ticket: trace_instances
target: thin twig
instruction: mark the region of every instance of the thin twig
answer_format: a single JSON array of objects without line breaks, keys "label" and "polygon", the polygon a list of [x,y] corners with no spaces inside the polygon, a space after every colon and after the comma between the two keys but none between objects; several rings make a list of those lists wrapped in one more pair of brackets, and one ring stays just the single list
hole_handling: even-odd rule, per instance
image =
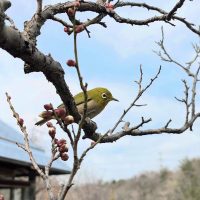
[{"label": "thin twig", "polygon": [[150,80],[149,84],[147,84],[143,89],[142,87],[143,73],[141,65],[140,67],[140,77],[139,81],[136,81],[136,82],[138,85],[138,91],[137,95],[133,101],[127,109],[125,110],[124,111],[117,122],[114,126],[109,132],[111,134],[113,133],[118,126],[122,121],[125,116],[133,106],[135,106],[136,103],[147,89],[149,88],[158,77],[161,71],[161,66],[160,66],[158,71],[156,75]]},{"label": "thin twig", "polygon": [[29,137],[28,133],[26,129],[26,125],[25,127],[21,121],[20,123],[21,119],[19,115],[15,110],[11,102],[11,97],[6,92],[7,101],[9,105],[14,117],[16,118],[18,126],[19,126],[24,136],[24,145],[18,144],[17,145],[22,148],[22,149],[28,153],[29,157],[34,168],[41,177],[45,183],[46,187],[49,197],[50,200],[54,200],[54,194],[52,193],[51,186],[49,180],[49,176],[47,176],[44,172],[38,165],[34,157],[30,147],[29,141]]},{"label": "thin twig", "polygon": [[42,9],[42,0],[37,0],[37,14],[40,15],[41,15]]}]

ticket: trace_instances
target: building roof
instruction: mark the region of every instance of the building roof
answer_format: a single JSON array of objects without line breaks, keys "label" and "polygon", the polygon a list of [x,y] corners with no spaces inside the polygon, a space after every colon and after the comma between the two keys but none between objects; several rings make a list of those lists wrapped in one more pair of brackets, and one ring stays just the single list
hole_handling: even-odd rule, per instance
[{"label": "building roof", "polygon": [[[0,120],[0,163],[2,163],[17,166],[24,167],[32,169],[32,165],[29,158],[28,154],[25,151],[18,147],[16,143],[22,144],[23,146],[24,142],[23,135],[18,132],[14,129]],[[36,145],[34,143],[30,142],[31,149],[34,157],[40,167],[43,168],[46,166],[49,161],[50,157],[45,154],[45,151]],[[57,161],[54,161],[51,169],[50,174],[66,174],[70,173],[70,169],[69,168],[66,164],[66,162],[59,160],[55,160]]]}]

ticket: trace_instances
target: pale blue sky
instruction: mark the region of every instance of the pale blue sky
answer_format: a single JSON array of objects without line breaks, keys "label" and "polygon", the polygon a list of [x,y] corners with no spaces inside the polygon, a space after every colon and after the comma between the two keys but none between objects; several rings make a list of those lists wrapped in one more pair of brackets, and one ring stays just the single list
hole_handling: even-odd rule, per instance
[{"label": "pale blue sky", "polygon": [[[119,103],[114,102],[109,104],[105,111],[95,118],[95,120],[99,126],[98,131],[106,131],[113,126],[121,113],[130,103],[133,98],[136,94],[136,87],[133,80],[137,80],[139,73],[139,65],[143,64],[145,82],[155,74],[160,64],[163,66],[160,77],[145,95],[141,102],[149,104],[147,107],[134,109],[127,115],[126,120],[134,124],[139,121],[141,116],[152,117],[153,121],[145,127],[152,128],[163,126],[170,117],[173,120],[172,125],[180,125],[184,118],[184,113],[183,106],[174,100],[174,96],[182,97],[183,88],[180,80],[185,77],[182,71],[175,66],[163,62],[151,51],[159,48],[154,43],[161,38],[161,23],[157,23],[153,24],[149,27],[133,27],[126,25],[117,24],[111,19],[108,16],[105,20],[109,28],[105,29],[97,25],[90,28],[91,34],[90,40],[85,33],[81,33],[78,39],[79,58],[82,73],[90,88],[101,86],[109,88],[115,97],[119,99]],[[187,133],[180,135],[161,135],[138,137],[126,137],[113,144],[106,144],[98,146],[95,150],[89,153],[83,165],[83,171],[92,171],[95,176],[105,180],[128,178],[143,171],[160,169],[160,157],[162,157],[162,164],[167,167],[174,168],[178,166],[181,160],[187,157],[200,157],[200,137],[198,131],[199,123],[196,122],[193,133]],[[46,81],[45,77],[40,73],[34,73],[26,75],[23,72],[23,63],[18,59],[13,58],[3,50],[0,50],[0,101],[1,119],[15,128],[19,130],[12,116],[5,99],[5,91],[9,92],[12,97],[14,105],[17,110],[24,118],[29,131],[39,144],[48,149],[50,145],[50,140],[47,134],[47,127],[38,128],[33,126],[39,112],[43,109],[43,104],[51,102],[56,106],[60,104],[60,99],[56,95],[54,87]],[[63,31],[63,27],[59,24],[53,22],[49,22],[42,28],[42,35],[38,37],[38,48],[47,54],[50,52],[54,58],[60,62],[65,70],[66,74],[66,80],[73,94],[76,94],[80,89],[76,74],[74,68],[68,68],[65,64],[66,60],[73,57],[73,40],[72,36],[68,37]],[[164,29],[166,34],[166,45],[173,56],[184,63],[193,57],[192,42],[199,42],[198,37],[186,29],[187,28],[179,22],[175,28],[168,25],[164,25]],[[28,6],[25,0],[11,2],[13,5],[8,11],[9,15],[13,18],[17,26],[22,29],[24,20],[29,20],[35,8],[35,0],[30,0]],[[188,17],[190,21],[198,23],[200,17],[199,12],[200,2],[194,1],[191,2],[187,1],[180,14],[181,16]],[[138,17],[145,13],[137,8],[134,12],[129,8],[128,11],[120,10],[121,15]],[[171,1],[165,4],[155,0],[146,2],[153,5],[161,5],[163,9],[168,9],[177,1]],[[81,151],[91,143],[85,140],[81,142]],[[50,1],[44,0],[45,5],[51,2],[60,2],[52,0]],[[85,20],[92,15],[88,12]],[[83,17],[82,13],[79,18]]]}]

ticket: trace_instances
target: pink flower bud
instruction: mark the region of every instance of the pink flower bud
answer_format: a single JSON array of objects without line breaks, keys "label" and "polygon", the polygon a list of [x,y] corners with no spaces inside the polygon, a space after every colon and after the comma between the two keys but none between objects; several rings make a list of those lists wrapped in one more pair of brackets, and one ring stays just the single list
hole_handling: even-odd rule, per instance
[{"label": "pink flower bud", "polygon": [[68,148],[67,144],[63,144],[63,145],[59,147],[59,151],[60,153],[67,152],[68,152]]},{"label": "pink flower bud", "polygon": [[114,5],[110,3],[106,3],[105,8],[109,8],[107,9],[112,10],[114,9]]},{"label": "pink flower bud", "polygon": [[68,8],[67,13],[69,16],[74,16],[75,14],[75,10],[72,8]]},{"label": "pink flower bud", "polygon": [[44,107],[47,111],[50,110],[54,109],[53,108],[51,104],[45,104]]},{"label": "pink flower bud", "polygon": [[67,65],[71,67],[72,67],[76,66],[76,62],[74,60],[70,59],[67,61]]},{"label": "pink flower bud", "polygon": [[53,127],[53,124],[50,122],[48,122],[46,123],[47,127]]},{"label": "pink flower bud", "polygon": [[64,118],[66,116],[66,112],[65,109],[61,108],[57,109],[55,109],[55,114],[60,118]]},{"label": "pink flower bud", "polygon": [[49,130],[49,134],[53,140],[54,137],[55,139],[56,132],[56,128],[54,127],[50,127]]},{"label": "pink flower bud", "polygon": [[70,115],[66,116],[64,119],[64,123],[67,125],[72,124],[74,121],[74,117]]},{"label": "pink flower bud", "polygon": [[83,24],[76,26],[75,31],[77,33],[78,33],[82,32],[85,28]]},{"label": "pink flower bud", "polygon": [[21,118],[19,118],[18,121],[19,125],[22,126],[23,126],[24,122],[25,121]]},{"label": "pink flower bud", "polygon": [[63,161],[67,161],[69,158],[68,154],[65,152],[60,154],[61,158]]},{"label": "pink flower bud", "polygon": [[64,27],[64,32],[68,33],[69,32],[69,28],[68,27]]},{"label": "pink flower bud", "polygon": [[60,139],[57,143],[58,147],[60,147],[65,144],[67,143],[65,139]]},{"label": "pink flower bud", "polygon": [[78,1],[76,1],[73,3],[74,7],[80,7],[80,2]]},{"label": "pink flower bud", "polygon": [[95,145],[96,143],[97,142],[93,141],[91,142],[91,146]]}]

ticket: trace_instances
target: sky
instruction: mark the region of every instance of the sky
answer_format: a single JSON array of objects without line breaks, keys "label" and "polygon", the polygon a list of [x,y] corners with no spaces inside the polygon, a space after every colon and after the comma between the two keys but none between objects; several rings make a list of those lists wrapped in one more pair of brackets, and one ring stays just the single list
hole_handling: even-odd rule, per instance
[{"label": "sky", "polygon": [[[173,57],[183,64],[193,58],[194,54],[192,43],[199,43],[199,38],[188,30],[183,24],[177,23],[174,28],[168,24],[156,23],[147,26],[131,26],[114,22],[111,18],[107,17],[105,21],[108,27],[106,29],[98,25],[87,28],[91,31],[91,38],[84,32],[78,36],[78,49],[81,72],[89,89],[101,86],[109,89],[120,102],[111,102],[103,112],[93,120],[98,123],[98,131],[103,133],[114,126],[122,112],[130,105],[137,93],[137,87],[134,81],[139,79],[139,66],[142,65],[144,74],[144,86],[155,74],[161,64],[162,68],[160,76],[142,98],[139,103],[149,104],[145,107],[133,108],[124,119],[133,125],[139,122],[142,117],[153,118],[151,122],[142,128],[160,128],[171,118],[173,127],[180,127],[184,119],[184,106],[177,102],[174,97],[183,97],[183,87],[181,79],[187,78],[181,69],[173,64],[163,62],[152,50],[160,50],[155,41],[161,40],[161,26],[164,27],[166,47]],[[167,134],[136,137],[127,136],[112,144],[101,144],[89,153],[85,159],[80,173],[86,173],[104,181],[130,178],[145,171],[158,170],[162,167],[167,167],[171,169],[176,169],[184,158],[200,157],[200,149],[199,120],[195,123],[193,132],[189,132],[179,135]],[[56,94],[55,88],[45,78],[42,73],[33,73],[25,75],[23,71],[23,63],[20,59],[14,58],[0,48],[0,119],[9,124],[17,130],[19,130],[8,106],[5,95],[6,90],[11,96],[15,108],[24,119],[31,138],[48,153],[50,149],[50,140],[47,127],[34,127],[38,115],[43,109],[43,105],[50,102],[55,106],[60,105],[60,99]],[[42,34],[38,38],[38,48],[46,54],[51,53],[54,59],[61,63],[65,71],[65,79],[72,93],[75,94],[80,91],[79,84],[75,70],[66,66],[66,61],[73,57],[73,37],[65,34],[61,25],[49,20],[41,30]],[[36,8],[36,0],[30,0],[28,5],[26,0],[12,1],[12,6],[7,13],[15,22],[17,27],[22,31],[24,21],[29,20]],[[200,1],[187,1],[180,12],[179,9],[177,15],[188,18],[190,22],[199,23],[199,11]],[[127,9],[119,9],[120,14],[130,18],[143,19],[151,14],[142,9]],[[177,2],[175,0],[165,3],[154,0],[145,2],[153,5],[160,6],[167,11]],[[80,144],[79,153],[90,145],[90,140],[82,140]],[[95,14],[87,13],[80,13],[77,18],[84,19],[91,18]],[[44,0],[45,5],[52,3],[65,2],[58,0]],[[58,138],[65,136],[58,128]],[[199,98],[197,98],[197,110],[199,107]],[[61,15],[62,19],[67,19],[66,15]],[[124,125],[119,124],[118,131]],[[71,160],[65,163],[70,166]],[[197,88],[197,97],[200,95]]]}]

